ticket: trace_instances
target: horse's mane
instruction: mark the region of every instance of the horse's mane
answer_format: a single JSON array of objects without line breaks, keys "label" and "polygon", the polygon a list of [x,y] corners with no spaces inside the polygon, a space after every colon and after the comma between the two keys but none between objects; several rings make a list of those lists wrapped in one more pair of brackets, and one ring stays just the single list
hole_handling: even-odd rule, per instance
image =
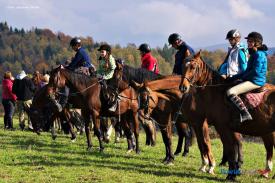
[{"label": "horse's mane", "polygon": [[82,73],[72,71],[66,68],[63,69],[65,70],[63,71],[68,72],[68,77],[70,78],[68,78],[72,84],[78,84],[88,86],[89,84],[97,79],[96,77],[92,77],[84,74]]},{"label": "horse's mane", "polygon": [[200,60],[202,64],[200,68],[199,73],[201,73],[201,79],[199,79],[200,81],[199,85],[216,84],[220,84],[225,82],[225,79],[215,70],[206,62],[204,61],[202,57],[200,57],[196,59],[198,59]]},{"label": "horse's mane", "polygon": [[123,68],[123,80],[130,82],[130,81],[134,81],[138,83],[142,83],[146,80],[153,80],[158,79],[163,77],[162,75],[158,74],[155,73],[147,70],[143,68],[134,68],[128,65],[124,65]]}]

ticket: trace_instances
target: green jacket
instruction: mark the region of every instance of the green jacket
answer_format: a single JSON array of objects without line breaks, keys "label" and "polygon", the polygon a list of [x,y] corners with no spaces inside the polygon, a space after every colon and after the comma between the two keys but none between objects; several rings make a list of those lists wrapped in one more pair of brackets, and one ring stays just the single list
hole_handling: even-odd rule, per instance
[{"label": "green jacket", "polygon": [[97,73],[103,76],[103,79],[107,80],[112,78],[114,73],[114,71],[116,67],[116,65],[114,57],[111,55],[110,54],[109,61],[109,67],[107,68],[105,68],[106,62],[106,60],[104,59],[99,60],[99,67],[97,72],[99,72]]}]

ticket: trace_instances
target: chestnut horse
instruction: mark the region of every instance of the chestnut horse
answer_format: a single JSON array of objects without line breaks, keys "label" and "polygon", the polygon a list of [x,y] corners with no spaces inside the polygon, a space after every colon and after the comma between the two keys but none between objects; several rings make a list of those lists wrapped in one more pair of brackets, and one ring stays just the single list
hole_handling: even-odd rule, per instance
[{"label": "chestnut horse", "polygon": [[[232,106],[230,102],[226,100],[225,93],[229,86],[227,82],[217,72],[213,70],[204,62],[200,56],[200,52],[198,52],[185,66],[183,70],[182,80],[180,86],[181,90],[187,95],[195,87],[197,92],[192,94],[196,100],[199,108],[196,108],[196,113],[203,118],[211,119],[211,121],[220,135],[230,147],[228,150],[229,168],[227,179],[231,180],[235,180],[236,176],[235,172],[240,170],[237,164],[237,150],[238,146],[234,139],[234,131],[245,134],[255,136],[262,136],[269,137],[271,143],[275,141],[271,132],[275,131],[275,90],[273,86],[269,86],[269,91],[265,94],[263,102],[257,107],[250,111],[253,118],[253,120],[244,122],[237,125],[233,124],[236,118],[239,114],[235,107]],[[273,149],[274,143],[269,145],[268,149]]]},{"label": "chestnut horse", "polygon": [[[172,146],[172,140],[171,142],[172,134],[172,125],[171,120],[174,114],[177,110],[175,107],[172,114],[171,112],[172,106],[166,105],[166,99],[169,100],[164,94],[158,94],[154,101],[155,104],[159,104],[154,109],[152,116],[157,123],[161,131],[166,150],[166,155],[163,162],[168,164],[173,162],[174,158],[174,154],[173,155],[171,144]],[[130,85],[135,86],[135,82],[139,82],[142,83],[145,79],[154,80],[165,77],[143,69],[136,69],[126,65],[120,64],[122,63],[117,63],[117,66],[115,70],[114,77],[112,77],[117,79],[119,84],[119,88],[126,88]],[[176,152],[175,153],[180,153],[182,147],[183,137],[186,139],[184,151],[184,156],[188,153],[192,138],[185,132],[190,129],[186,123],[177,123],[176,125],[179,135],[179,140]],[[141,110],[140,112],[140,116],[144,117]]]},{"label": "chestnut horse", "polygon": [[[134,132],[136,143],[136,152],[139,153],[140,152],[138,140],[139,130],[138,115],[137,117],[138,108],[137,97],[133,89],[126,89],[121,92],[120,95],[121,98],[119,106],[114,112],[108,112],[108,98],[104,98],[102,92],[102,87],[98,78],[93,78],[89,76],[71,71],[61,66],[57,68],[52,70],[50,74],[50,80],[48,85],[51,89],[49,93],[56,92],[56,89],[66,86],[70,88],[70,96],[76,95],[77,100],[72,103],[78,108],[80,108],[85,122],[85,131],[87,139],[88,148],[89,150],[92,146],[90,131],[90,114],[94,125],[94,132],[98,139],[100,147],[100,151],[104,150],[102,134],[100,128],[100,116],[116,116],[121,115],[121,119],[127,139],[128,145],[128,149],[130,152],[133,148],[132,136],[131,127],[129,121],[134,122]],[[106,96],[110,96],[110,92],[108,92]]]}]

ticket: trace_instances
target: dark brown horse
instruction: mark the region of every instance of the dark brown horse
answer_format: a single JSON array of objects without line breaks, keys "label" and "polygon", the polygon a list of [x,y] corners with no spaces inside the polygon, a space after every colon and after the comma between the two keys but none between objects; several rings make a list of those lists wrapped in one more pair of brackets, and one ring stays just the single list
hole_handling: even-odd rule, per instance
[{"label": "dark brown horse", "polygon": [[[253,136],[266,136],[272,143],[273,139],[272,133],[275,129],[275,91],[271,85],[269,91],[265,94],[264,101],[259,106],[249,112],[252,114],[253,120],[244,122],[235,126],[234,122],[237,116],[239,116],[239,112],[226,100],[225,93],[229,86],[221,76],[207,65],[201,58],[199,51],[191,61],[187,63],[183,70],[182,80],[180,86],[183,92],[187,95],[195,86],[197,91],[198,92],[192,94],[196,100],[197,104],[201,107],[196,108],[196,113],[211,120],[222,138],[230,145],[228,150],[229,168],[227,179],[232,180],[236,178],[235,171],[239,172],[239,168],[237,164],[237,150],[238,146],[234,139],[234,131]],[[274,145],[269,144],[268,149],[272,149]]]},{"label": "dark brown horse", "polygon": [[55,92],[59,88],[66,86],[70,88],[70,96],[75,94],[77,99],[72,103],[78,108],[80,108],[85,122],[85,131],[87,139],[88,149],[92,147],[90,131],[90,114],[94,125],[94,130],[95,134],[98,138],[101,152],[104,149],[102,141],[103,140],[102,135],[100,128],[100,116],[116,116],[121,115],[121,119],[128,142],[128,150],[132,150],[133,148],[131,127],[129,122],[133,122],[135,139],[136,141],[136,152],[139,153],[140,151],[138,143],[139,126],[137,114],[138,110],[138,104],[136,99],[137,97],[133,89],[126,89],[120,92],[120,96],[121,98],[118,106],[114,112],[107,111],[109,107],[108,101],[111,96],[111,92],[104,93],[104,97],[102,91],[102,87],[98,78],[93,78],[83,74],[74,72],[73,72],[61,66],[51,71],[50,76],[49,87],[53,89],[49,90]]},{"label": "dark brown horse", "polygon": [[56,137],[55,130],[53,125],[55,120],[59,119],[62,121],[66,121],[68,125],[70,134],[71,134],[71,139],[73,142],[76,138],[75,132],[74,132],[72,123],[71,122],[71,113],[68,108],[64,108],[63,112],[59,112],[52,110],[51,111],[52,106],[50,101],[48,97],[47,96],[48,90],[47,86],[44,86],[36,92],[32,102],[32,104],[29,109],[25,109],[30,117],[33,126],[39,134],[38,128],[47,131],[51,128],[52,136],[53,139],[57,138]]}]

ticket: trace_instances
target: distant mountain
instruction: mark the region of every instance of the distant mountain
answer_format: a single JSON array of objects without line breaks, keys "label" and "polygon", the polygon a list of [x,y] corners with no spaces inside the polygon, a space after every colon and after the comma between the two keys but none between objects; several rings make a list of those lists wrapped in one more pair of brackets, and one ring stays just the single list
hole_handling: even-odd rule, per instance
[{"label": "distant mountain", "polygon": [[214,45],[211,45],[209,46],[196,48],[196,50],[202,49],[203,50],[212,51],[210,52],[218,50],[220,49],[221,50],[227,51],[228,47],[228,44],[218,44]]},{"label": "distant mountain", "polygon": [[[230,45],[227,44],[218,44],[214,45],[211,45],[209,46],[196,48],[196,50],[202,49],[203,50],[211,51],[212,52],[217,50],[221,50],[226,51],[228,50],[228,46]],[[269,47],[268,54],[271,55],[275,54],[275,47]]]}]

